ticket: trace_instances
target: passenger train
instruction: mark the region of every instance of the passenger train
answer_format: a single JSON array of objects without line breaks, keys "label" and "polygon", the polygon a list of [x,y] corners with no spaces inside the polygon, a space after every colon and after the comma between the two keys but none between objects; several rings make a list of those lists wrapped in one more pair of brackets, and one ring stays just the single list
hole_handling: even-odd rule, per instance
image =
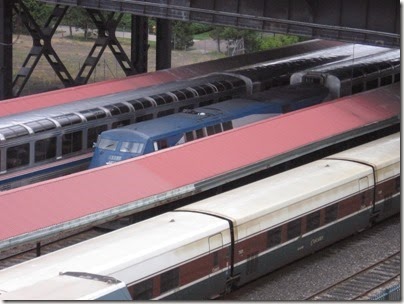
[{"label": "passenger train", "polygon": [[[6,190],[87,169],[93,153],[93,144],[101,132],[115,128],[176,113],[186,109],[204,106],[233,98],[244,97],[256,92],[276,86],[288,85],[292,73],[336,61],[352,59],[352,45],[345,45],[312,53],[270,62],[261,66],[253,66],[220,73],[214,73],[201,77],[161,84],[160,85],[62,104],[44,109],[39,109],[0,117],[0,190]],[[356,56],[365,56],[388,52],[386,48],[363,46],[357,46]]]},{"label": "passenger train", "polygon": [[255,94],[243,99],[234,99],[208,106],[185,111],[150,121],[140,122],[124,127],[102,132],[97,141],[92,159],[90,163],[90,169],[135,157],[178,145],[245,125],[257,121],[314,105],[326,100],[329,95],[329,90],[323,86],[312,84],[299,84],[290,86],[276,88]]},{"label": "passenger train", "polygon": [[198,300],[214,298],[293,261],[305,256],[400,212],[400,132],[385,137],[246,185],[180,208],[132,225],[0,271],[0,300],[69,300],[80,299],[137,300],[156,299],[179,300]]}]

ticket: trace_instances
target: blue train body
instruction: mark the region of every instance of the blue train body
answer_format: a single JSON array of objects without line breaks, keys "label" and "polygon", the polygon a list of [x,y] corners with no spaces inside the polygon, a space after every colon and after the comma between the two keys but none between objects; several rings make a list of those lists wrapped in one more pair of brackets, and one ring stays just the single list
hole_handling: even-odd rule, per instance
[{"label": "blue train body", "polygon": [[110,130],[101,133],[96,143],[93,157],[89,168],[93,168],[132,158],[201,138],[238,127],[257,121],[314,105],[327,99],[329,90],[322,86],[311,84],[300,84],[291,86],[277,88],[255,94],[247,98],[230,100],[215,104],[190,110],[148,121],[139,122],[122,128]]}]

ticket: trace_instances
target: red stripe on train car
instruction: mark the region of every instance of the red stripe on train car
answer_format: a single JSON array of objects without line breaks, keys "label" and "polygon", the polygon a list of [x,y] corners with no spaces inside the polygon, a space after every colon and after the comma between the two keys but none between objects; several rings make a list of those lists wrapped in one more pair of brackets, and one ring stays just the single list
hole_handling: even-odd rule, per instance
[{"label": "red stripe on train car", "polygon": [[311,108],[298,111],[179,146],[135,159],[57,179],[0,193],[0,241],[5,240],[51,226],[67,222],[105,210],[130,203],[134,201],[198,182],[205,181],[226,173],[242,169],[244,167],[315,142],[318,142],[345,132],[398,116],[400,112],[400,83],[391,86],[326,103]]}]

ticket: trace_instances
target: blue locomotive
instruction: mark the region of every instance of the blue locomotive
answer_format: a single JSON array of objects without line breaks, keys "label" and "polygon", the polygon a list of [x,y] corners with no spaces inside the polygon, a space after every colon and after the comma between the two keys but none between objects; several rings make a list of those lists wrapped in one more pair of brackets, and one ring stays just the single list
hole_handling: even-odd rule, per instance
[{"label": "blue locomotive", "polygon": [[143,155],[166,148],[171,147],[225,131],[267,118],[314,105],[326,100],[329,94],[329,90],[322,86],[314,84],[299,84],[283,87],[279,87],[252,95],[247,98],[230,100],[208,106],[185,110],[181,112],[156,119],[137,123],[120,128],[101,132],[95,145],[95,150],[90,165],[90,169]]}]

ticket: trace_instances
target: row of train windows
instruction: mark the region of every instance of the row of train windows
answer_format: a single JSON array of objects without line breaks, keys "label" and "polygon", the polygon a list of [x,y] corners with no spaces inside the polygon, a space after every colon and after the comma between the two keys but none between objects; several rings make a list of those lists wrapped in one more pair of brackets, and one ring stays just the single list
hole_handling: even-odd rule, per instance
[{"label": "row of train windows", "polygon": [[[285,223],[286,235],[286,240],[283,241],[294,239],[302,234],[302,218],[298,218],[286,224]],[[278,245],[282,243],[282,229],[283,225],[278,227],[267,232],[267,248],[271,248]],[[306,221],[306,233],[316,229],[320,227],[320,221],[321,215],[320,210],[307,214]],[[337,219],[338,211],[338,206],[339,205],[335,204],[325,208],[323,226],[334,221]]]},{"label": "row of train windows", "polygon": [[192,141],[192,140],[201,138],[215,134],[225,131],[230,130],[233,128],[232,121],[227,121],[229,122],[225,122],[217,124],[212,126],[208,126],[194,131],[192,131],[185,133],[186,142]]},{"label": "row of train windows", "polygon": [[[54,137],[38,140],[34,144],[34,153],[33,162],[36,163],[55,158],[58,145],[61,145],[61,155],[64,156],[86,149],[87,150],[92,148],[93,144],[97,139],[97,136],[102,132],[108,129],[107,125],[103,125],[87,129],[87,135],[86,142],[83,144],[83,131],[78,131],[62,135],[59,142],[56,137]],[[8,170],[28,165],[30,162],[30,143],[23,144],[17,145],[6,149],[6,169]],[[129,124],[131,120],[126,120],[113,123],[112,128],[120,127]]]},{"label": "row of train windows", "polygon": [[[180,271],[179,267],[165,272],[160,275],[160,294],[162,294],[178,287],[179,285]],[[129,287],[129,291],[135,300],[143,300],[152,298],[153,294],[153,277],[134,286]],[[301,235],[302,218],[299,218],[284,225],[286,229],[287,240],[293,239],[300,235]],[[280,244],[282,241],[282,226],[280,226],[267,232],[267,248],[270,248]],[[320,227],[320,210],[307,215],[306,228],[306,233]],[[332,222],[337,219],[338,209],[338,205],[334,204],[325,209],[324,218],[324,225]],[[247,272],[252,272],[256,267],[257,259],[253,258],[259,255],[254,254],[248,259],[247,268]],[[216,253],[213,257],[212,266],[218,266],[218,256]]]},{"label": "row of train windows", "polygon": [[388,84],[396,83],[400,81],[400,74],[394,74],[396,75],[391,75],[384,77],[376,79],[371,80],[366,82],[361,82],[352,86],[352,94],[358,93],[367,90],[375,89],[381,86],[390,85]]}]

